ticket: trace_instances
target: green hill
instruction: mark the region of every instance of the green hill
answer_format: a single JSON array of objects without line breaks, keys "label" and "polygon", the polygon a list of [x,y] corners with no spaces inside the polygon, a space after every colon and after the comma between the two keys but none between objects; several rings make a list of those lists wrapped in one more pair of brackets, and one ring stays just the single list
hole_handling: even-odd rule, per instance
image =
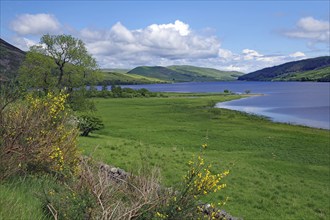
[{"label": "green hill", "polygon": [[330,56],[323,56],[325,57],[320,57],[291,62],[285,63],[281,65],[276,66],[262,69],[239,77],[238,80],[257,81],[326,81],[330,82]]},{"label": "green hill", "polygon": [[199,76],[197,75],[208,77],[210,77],[220,81],[229,81],[236,80],[239,76],[243,74],[243,73],[235,71],[222,71],[217,69],[200,67],[185,65],[174,65],[172,66],[168,66],[167,68],[181,73],[184,74],[189,74]]},{"label": "green hill", "polygon": [[20,65],[24,59],[26,52],[25,52],[14,46],[8,43],[7,42],[0,38],[0,81],[2,81],[7,80],[16,76],[17,76],[17,71]]},{"label": "green hill", "polygon": [[330,82],[330,66],[322,68],[320,68],[315,70],[300,72],[285,74],[274,78],[273,81],[313,81],[326,82]]},{"label": "green hill", "polygon": [[143,66],[137,67],[128,72],[128,74],[135,74],[148,77],[151,77],[171,82],[183,82],[202,81],[200,82],[207,81],[225,81],[236,80],[239,75],[243,74],[239,72],[226,71],[222,71],[215,69],[199,67],[183,65],[181,66],[171,66],[167,67],[157,66]]},{"label": "green hill", "polygon": [[122,73],[126,73],[132,69],[128,69],[114,68],[106,68],[102,69],[103,72],[107,72]]},{"label": "green hill", "polygon": [[98,82],[98,84],[108,84],[106,85],[114,84],[118,85],[118,84],[122,85],[129,84],[141,84],[160,83],[165,83],[165,81],[159,79],[148,77],[143,76],[134,74],[129,74],[121,72],[113,72],[106,70],[102,70],[102,81]]}]

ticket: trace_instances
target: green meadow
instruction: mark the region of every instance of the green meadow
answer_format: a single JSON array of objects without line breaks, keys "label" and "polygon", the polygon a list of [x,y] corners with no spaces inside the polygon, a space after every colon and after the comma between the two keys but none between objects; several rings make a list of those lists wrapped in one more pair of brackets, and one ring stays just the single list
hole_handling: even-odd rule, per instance
[{"label": "green meadow", "polygon": [[168,98],[100,99],[94,99],[98,110],[97,114],[102,117],[105,125],[104,129],[94,133],[89,137],[80,137],[79,145],[84,154],[91,155],[98,160],[117,166],[133,173],[142,167],[160,167],[162,174],[162,181],[164,185],[171,186],[180,183],[188,167],[188,161],[200,151],[200,146],[205,143],[209,144],[204,159],[213,165],[211,170],[220,172],[226,169],[230,169],[230,174],[223,180],[228,186],[211,197],[205,197],[205,202],[209,201],[218,202],[228,197],[228,201],[223,208],[232,215],[246,219],[329,219],[330,199],[329,183],[330,179],[330,132],[325,130],[272,122],[267,119],[234,111],[213,108],[215,103],[241,97],[236,95],[197,94],[167,94]]}]

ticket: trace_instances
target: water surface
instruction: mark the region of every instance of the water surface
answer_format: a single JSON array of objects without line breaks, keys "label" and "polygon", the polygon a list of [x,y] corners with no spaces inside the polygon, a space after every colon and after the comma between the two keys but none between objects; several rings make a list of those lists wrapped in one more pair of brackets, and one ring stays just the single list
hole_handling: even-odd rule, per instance
[{"label": "water surface", "polygon": [[217,104],[216,107],[242,111],[250,113],[262,115],[270,118],[275,121],[303,125],[319,128],[330,129],[330,83],[302,82],[252,82],[237,81],[233,82],[202,82],[186,83],[164,84],[138,85],[126,86],[134,89],[145,88],[151,91],[168,92],[222,92],[226,89],[236,93],[243,93],[248,90],[252,93],[264,95],[246,98]]}]

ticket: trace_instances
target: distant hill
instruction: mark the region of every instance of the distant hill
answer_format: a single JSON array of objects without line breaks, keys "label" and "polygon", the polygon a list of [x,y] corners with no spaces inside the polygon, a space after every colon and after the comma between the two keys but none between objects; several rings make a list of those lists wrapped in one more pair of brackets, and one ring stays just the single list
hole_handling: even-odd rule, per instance
[{"label": "distant hill", "polygon": [[325,81],[330,82],[330,56],[319,57],[291,62],[285,63],[277,66],[266,68],[240,76],[237,80],[258,81]]},{"label": "distant hill", "polygon": [[222,71],[215,69],[199,67],[184,65],[179,65],[177,66],[170,66],[166,67],[158,66],[143,66],[137,67],[129,71],[128,74],[135,74],[143,76],[155,78],[170,82],[177,82],[208,81],[226,81],[235,80],[243,73],[231,71]]},{"label": "distant hill", "polygon": [[[109,69],[103,69],[102,72],[102,81],[98,82],[98,84],[106,84],[108,85],[113,84],[117,85],[134,84],[142,84],[161,83],[165,83],[165,81],[159,79],[142,76],[141,75],[131,74],[124,73],[124,71],[118,72],[112,72],[107,70]],[[113,70],[115,69],[110,69]]]},{"label": "distant hill", "polygon": [[24,59],[26,52],[23,51],[0,38],[0,81],[9,80],[7,79],[13,78],[17,75],[17,71],[20,65]]},{"label": "distant hill", "polygon": [[122,73],[126,73],[132,69],[128,69],[114,68],[105,68],[100,70],[103,72],[107,72]]}]

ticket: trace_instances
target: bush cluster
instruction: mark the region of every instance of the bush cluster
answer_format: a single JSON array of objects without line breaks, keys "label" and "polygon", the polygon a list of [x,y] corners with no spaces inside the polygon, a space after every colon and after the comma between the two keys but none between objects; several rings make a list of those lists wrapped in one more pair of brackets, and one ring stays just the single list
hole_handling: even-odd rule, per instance
[{"label": "bush cluster", "polygon": [[78,132],[74,121],[65,106],[67,95],[63,93],[56,95],[53,93],[49,93],[44,97],[40,98],[32,95],[28,95],[23,99],[10,104],[0,112],[1,116],[1,120],[0,161],[0,180],[17,173],[46,172],[65,173],[72,172],[75,168],[78,161],[78,157],[76,143],[76,139]]},{"label": "bush cluster", "polygon": [[90,87],[86,92],[87,96],[89,97],[93,97],[112,98],[126,98],[145,97],[154,97],[161,96],[161,94],[153,92],[150,91],[144,88],[136,90],[129,88],[121,88],[120,86],[114,85],[111,86],[111,90],[108,90],[107,85],[103,86],[101,91],[99,91],[94,87]]},{"label": "bush cluster", "polygon": [[90,132],[102,129],[104,126],[103,122],[102,121],[99,117],[89,114],[83,114],[79,116],[78,117],[78,127],[81,133],[79,134],[82,136],[88,136]]}]

